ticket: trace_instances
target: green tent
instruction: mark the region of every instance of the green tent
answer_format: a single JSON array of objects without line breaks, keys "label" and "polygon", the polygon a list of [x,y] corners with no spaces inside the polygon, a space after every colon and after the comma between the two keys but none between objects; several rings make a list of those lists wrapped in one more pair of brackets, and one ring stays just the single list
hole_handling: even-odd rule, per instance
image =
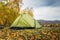
[{"label": "green tent", "polygon": [[26,13],[25,14],[21,14],[12,24],[11,27],[31,27],[40,28],[41,26],[38,22],[34,20],[34,18]]}]

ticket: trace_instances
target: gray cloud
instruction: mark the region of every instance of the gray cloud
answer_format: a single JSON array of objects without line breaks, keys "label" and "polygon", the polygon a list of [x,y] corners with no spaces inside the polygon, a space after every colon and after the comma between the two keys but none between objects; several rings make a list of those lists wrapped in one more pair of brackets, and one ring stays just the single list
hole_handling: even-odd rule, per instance
[{"label": "gray cloud", "polygon": [[41,8],[36,8],[34,11],[34,15],[35,19],[40,20],[38,19],[50,20],[57,20],[55,19],[60,20],[60,7],[39,7]]},{"label": "gray cloud", "polygon": [[60,6],[60,1],[59,3],[60,0],[23,0],[24,5],[27,7],[34,7],[38,8],[36,7],[48,6],[58,6],[58,3]]}]

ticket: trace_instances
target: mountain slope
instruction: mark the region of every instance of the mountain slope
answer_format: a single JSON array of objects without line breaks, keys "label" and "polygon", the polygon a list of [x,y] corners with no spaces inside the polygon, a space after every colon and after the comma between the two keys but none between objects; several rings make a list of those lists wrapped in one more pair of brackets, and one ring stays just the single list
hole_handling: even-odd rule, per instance
[{"label": "mountain slope", "polygon": [[50,21],[52,20],[37,20],[40,24],[44,25],[45,24],[55,24],[56,23],[60,24],[60,21],[58,20]]}]

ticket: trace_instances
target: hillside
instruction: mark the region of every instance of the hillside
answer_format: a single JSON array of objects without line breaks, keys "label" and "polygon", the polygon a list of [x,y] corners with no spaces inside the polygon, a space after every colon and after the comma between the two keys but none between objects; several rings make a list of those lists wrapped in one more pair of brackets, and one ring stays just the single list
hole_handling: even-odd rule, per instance
[{"label": "hillside", "polygon": [[58,20],[50,21],[52,20],[37,20],[40,24],[44,25],[45,24],[55,24],[56,23],[60,24],[60,21]]}]

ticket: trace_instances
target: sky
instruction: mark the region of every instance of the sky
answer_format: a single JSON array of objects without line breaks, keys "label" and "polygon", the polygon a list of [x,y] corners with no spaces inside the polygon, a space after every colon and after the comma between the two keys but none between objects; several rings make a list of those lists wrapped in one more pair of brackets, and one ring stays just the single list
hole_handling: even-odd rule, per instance
[{"label": "sky", "polygon": [[45,20],[60,20],[60,0],[23,0],[22,10],[23,9],[28,7],[29,8],[33,7],[31,8],[33,8],[34,18],[37,20],[42,20],[40,19]]}]

